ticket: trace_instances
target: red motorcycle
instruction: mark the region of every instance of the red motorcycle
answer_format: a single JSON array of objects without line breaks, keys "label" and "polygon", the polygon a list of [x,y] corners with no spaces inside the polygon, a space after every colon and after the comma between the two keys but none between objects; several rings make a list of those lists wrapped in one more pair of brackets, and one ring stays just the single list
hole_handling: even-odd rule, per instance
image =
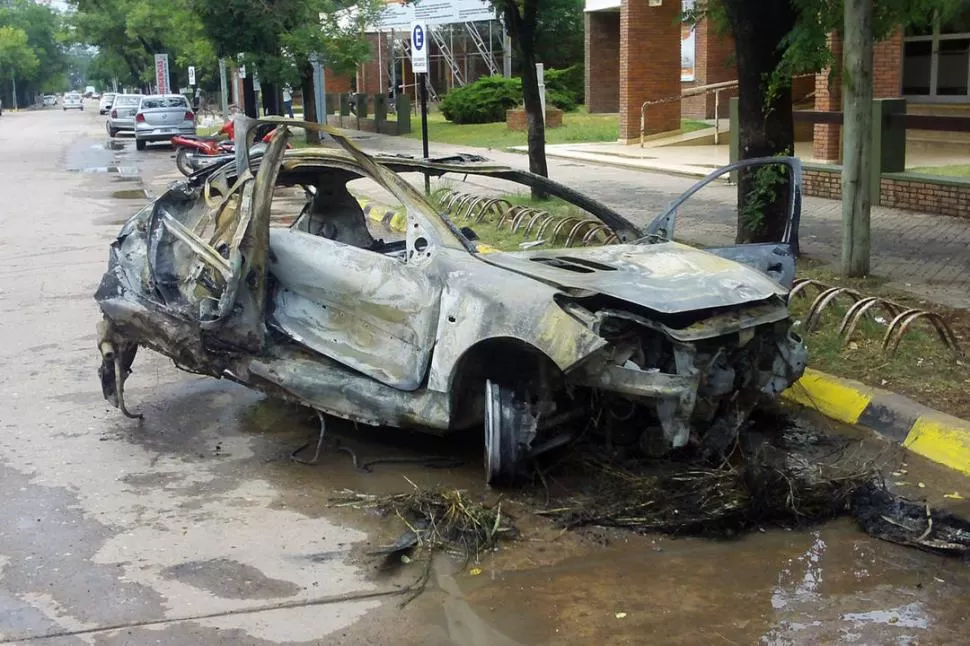
[{"label": "red motorcycle", "polygon": [[[176,149],[176,164],[181,173],[187,176],[192,174],[198,166],[193,158],[198,156],[209,157],[224,155],[230,155],[234,153],[234,145],[232,135],[232,122],[230,121],[222,127],[215,137],[201,137],[193,135],[177,135],[172,137],[170,141]],[[228,139],[223,139],[219,135],[228,135]]]},{"label": "red motorcycle", "polygon": [[[176,164],[179,170],[186,176],[190,176],[195,172],[220,158],[230,157],[234,155],[234,132],[233,121],[228,121],[218,132],[215,137],[200,137],[192,135],[179,135],[172,137],[170,141],[176,149]],[[261,143],[269,143],[274,128],[270,127],[268,132],[261,138]],[[223,139],[218,136],[225,135],[229,138]]]}]

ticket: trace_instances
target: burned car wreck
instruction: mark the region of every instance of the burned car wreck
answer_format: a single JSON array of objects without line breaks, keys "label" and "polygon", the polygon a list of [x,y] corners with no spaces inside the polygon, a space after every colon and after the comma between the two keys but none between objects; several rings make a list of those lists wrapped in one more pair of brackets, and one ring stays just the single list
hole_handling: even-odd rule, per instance
[{"label": "burned car wreck", "polygon": [[[803,374],[807,353],[790,320],[786,297],[795,271],[791,241],[798,225],[798,161],[784,158],[794,186],[786,241],[702,250],[670,240],[680,199],[643,231],[604,205],[545,178],[472,159],[438,161],[364,154],[336,131],[282,119],[273,140],[259,156],[248,153],[257,121],[237,116],[235,160],[206,169],[175,186],[129,219],[112,245],[108,268],[95,296],[104,316],[99,326],[100,376],[105,398],[127,414],[123,390],[139,345],[169,356],[180,369],[234,381],[338,417],[371,425],[417,429],[435,433],[484,431],[487,481],[498,484],[515,480],[534,456],[568,441],[591,424],[617,442],[623,438],[653,455],[695,443],[715,455],[728,451],[752,408],[763,398],[775,398]],[[542,189],[591,212],[613,230],[618,243],[597,247],[500,252],[470,238],[399,174],[407,172],[503,177]],[[405,239],[386,243],[370,234],[361,204],[347,188],[349,180],[368,179],[397,198],[407,214]],[[308,200],[291,226],[271,226],[271,207],[278,187],[306,187]],[[285,151],[290,125],[326,130],[336,147]]]}]

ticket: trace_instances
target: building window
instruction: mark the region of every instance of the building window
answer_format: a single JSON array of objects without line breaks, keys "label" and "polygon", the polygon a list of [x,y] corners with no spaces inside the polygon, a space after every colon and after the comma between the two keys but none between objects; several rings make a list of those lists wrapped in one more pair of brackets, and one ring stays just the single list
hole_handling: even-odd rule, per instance
[{"label": "building window", "polygon": [[[695,62],[695,47],[696,43],[694,27],[686,22],[682,22],[681,29],[681,82],[690,82],[694,81],[696,77]],[[682,0],[682,15],[687,15],[695,9],[695,0]]]},{"label": "building window", "polygon": [[946,102],[970,102],[970,12],[949,23],[934,22],[934,26],[908,29],[905,36],[903,62],[903,96]]}]

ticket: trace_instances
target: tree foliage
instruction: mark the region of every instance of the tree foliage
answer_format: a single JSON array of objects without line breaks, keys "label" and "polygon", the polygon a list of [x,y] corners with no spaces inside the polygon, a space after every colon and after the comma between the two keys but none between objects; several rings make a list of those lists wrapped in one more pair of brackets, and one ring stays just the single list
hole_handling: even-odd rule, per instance
[{"label": "tree foliage", "polygon": [[0,79],[9,80],[16,77],[19,93],[25,100],[45,89],[55,80],[63,80],[67,60],[62,42],[62,22],[59,14],[48,7],[26,0],[13,0],[0,7],[0,73]]},{"label": "tree foliage", "polygon": [[548,68],[566,68],[578,64],[581,69],[584,58],[584,37],[585,31],[584,12],[585,0],[543,0],[539,9],[536,36],[536,59]]},{"label": "tree foliage", "polygon": [[6,25],[0,27],[0,73],[6,78],[23,78],[32,75],[39,66],[39,60],[33,49],[29,46],[27,33],[21,29]]},{"label": "tree foliage", "polygon": [[197,75],[212,82],[218,69],[211,43],[202,24],[193,12],[190,0],[166,0],[162,2],[151,0],[71,0],[74,10],[71,14],[72,37],[77,42],[97,47],[97,52],[92,63],[91,73],[105,81],[112,78],[127,86],[143,86],[154,78],[153,58],[156,53],[167,53],[169,57],[173,86],[186,81],[186,67],[191,64],[197,68]]},{"label": "tree foliage", "polygon": [[[842,62],[834,57],[829,45],[829,34],[842,32],[844,20],[843,0],[734,0],[698,0],[693,10],[684,15],[689,23],[707,19],[718,29],[732,35],[735,40],[739,87],[739,123],[740,155],[742,159],[792,153],[794,146],[793,114],[790,87],[793,76],[815,73],[829,67],[841,69]],[[874,5],[874,36],[877,41],[885,38],[904,26],[929,26],[936,17],[945,20],[960,11],[970,8],[970,0],[878,0]],[[756,219],[739,217],[739,242],[776,240],[784,226],[786,211],[784,200],[776,199],[761,205],[763,217]],[[756,173],[742,173],[739,183],[740,214],[751,210],[745,206],[764,197]],[[836,74],[846,83],[853,82],[845,74]]]}]

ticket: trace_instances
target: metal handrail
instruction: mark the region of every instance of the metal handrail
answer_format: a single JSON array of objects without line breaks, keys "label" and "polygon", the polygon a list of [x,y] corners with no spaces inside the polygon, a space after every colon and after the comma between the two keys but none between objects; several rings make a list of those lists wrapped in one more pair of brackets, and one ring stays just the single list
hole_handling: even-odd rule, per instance
[{"label": "metal handrail", "polygon": [[[640,149],[644,148],[646,121],[646,111],[647,107],[676,101],[689,97],[714,93],[715,97],[714,120],[714,141],[715,145],[719,144],[720,100],[720,92],[736,88],[740,82],[736,79],[728,81],[698,86],[684,90],[680,94],[659,99],[645,101],[641,106],[640,115]],[[796,79],[816,76],[813,74],[793,75],[792,80]]]}]

